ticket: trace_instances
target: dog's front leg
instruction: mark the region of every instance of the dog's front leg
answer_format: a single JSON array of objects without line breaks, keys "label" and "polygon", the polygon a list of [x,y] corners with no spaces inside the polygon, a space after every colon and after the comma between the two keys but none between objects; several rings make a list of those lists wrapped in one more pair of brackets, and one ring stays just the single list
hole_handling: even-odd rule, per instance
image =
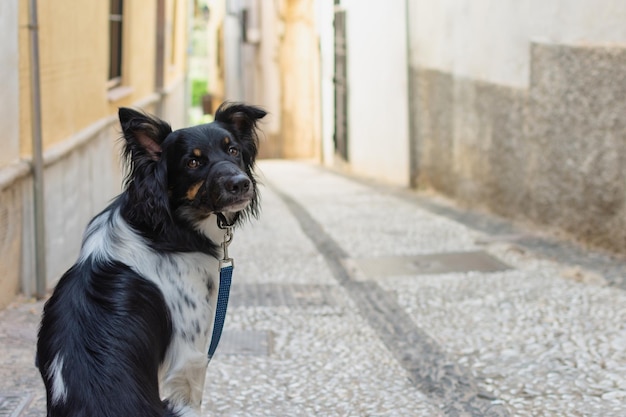
[{"label": "dog's front leg", "polygon": [[191,349],[184,349],[188,350],[181,356],[185,359],[177,362],[169,371],[161,383],[161,392],[163,397],[167,400],[169,408],[179,416],[184,417],[199,417],[200,413],[208,361],[206,354],[191,351]]}]

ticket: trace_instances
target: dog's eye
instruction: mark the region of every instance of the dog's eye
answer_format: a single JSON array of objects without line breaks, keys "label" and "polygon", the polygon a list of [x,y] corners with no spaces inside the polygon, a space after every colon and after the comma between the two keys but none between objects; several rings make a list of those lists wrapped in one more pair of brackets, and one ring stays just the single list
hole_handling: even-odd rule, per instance
[{"label": "dog's eye", "polygon": [[197,159],[193,158],[188,161],[187,166],[192,169],[195,169],[199,167],[200,166],[200,162]]},{"label": "dog's eye", "polygon": [[230,147],[228,150],[228,152],[231,156],[236,157],[239,155],[239,149],[235,147]]}]

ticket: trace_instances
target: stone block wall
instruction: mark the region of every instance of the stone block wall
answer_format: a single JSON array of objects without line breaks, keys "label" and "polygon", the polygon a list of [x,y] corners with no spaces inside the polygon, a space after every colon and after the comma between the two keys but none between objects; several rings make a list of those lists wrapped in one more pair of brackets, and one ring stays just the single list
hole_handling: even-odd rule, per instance
[{"label": "stone block wall", "polygon": [[412,182],[417,186],[434,188],[470,206],[481,207],[511,218],[529,220],[554,230],[562,230],[583,241],[621,252],[626,252],[626,70],[626,49],[622,46],[579,46],[533,43],[530,48],[530,76],[528,88],[518,88],[460,76],[437,69],[415,66],[411,69],[412,101],[411,129],[413,160]]},{"label": "stone block wall", "polygon": [[18,292],[20,288],[20,272],[22,269],[22,234],[24,219],[23,213],[24,185],[24,180],[16,180],[11,187],[0,190],[0,278],[0,308],[6,306]]},{"label": "stone block wall", "polygon": [[[52,148],[45,153],[44,183],[46,250],[46,273],[47,287],[52,288],[61,276],[77,259],[84,229],[93,215],[101,211],[119,191],[122,177],[119,155],[119,130],[114,117],[101,121],[71,138],[61,147]],[[28,296],[36,294],[33,213],[34,209],[32,176],[27,162],[20,162],[12,166],[1,168],[0,174],[0,308],[5,307],[20,291]]]}]

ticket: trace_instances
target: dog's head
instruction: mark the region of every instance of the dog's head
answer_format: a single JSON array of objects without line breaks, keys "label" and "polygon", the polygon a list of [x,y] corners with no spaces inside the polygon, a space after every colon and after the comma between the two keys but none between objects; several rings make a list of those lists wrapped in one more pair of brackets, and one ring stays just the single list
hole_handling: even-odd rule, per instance
[{"label": "dog's head", "polygon": [[193,127],[172,131],[169,124],[157,118],[129,108],[120,108],[119,115],[124,137],[126,141],[124,153],[128,163],[126,186],[127,201],[125,214],[133,224],[145,231],[159,233],[171,222],[186,222],[196,227],[212,214],[222,213],[231,221],[246,215],[257,215],[258,197],[253,169],[257,151],[258,139],[256,131],[257,121],[265,116],[266,112],[257,107],[236,103],[223,103],[216,112],[214,122]]}]

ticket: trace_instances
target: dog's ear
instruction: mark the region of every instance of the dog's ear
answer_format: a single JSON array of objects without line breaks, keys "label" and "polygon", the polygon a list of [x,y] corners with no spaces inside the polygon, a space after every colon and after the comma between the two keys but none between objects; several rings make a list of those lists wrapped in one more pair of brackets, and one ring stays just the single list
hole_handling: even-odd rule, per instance
[{"label": "dog's ear", "polygon": [[128,168],[125,184],[128,192],[129,203],[126,215],[133,224],[144,231],[149,230],[153,232],[161,231],[166,225],[171,216],[167,191],[167,165],[161,159],[163,141],[172,131],[169,124],[157,118],[129,108],[119,108],[119,117],[125,141],[124,154],[127,160]]},{"label": "dog's ear", "polygon": [[121,107],[118,113],[124,137],[126,141],[126,152],[135,160],[146,157],[154,161],[159,160],[161,156],[161,145],[164,140],[172,131],[170,125],[166,122],[157,118],[133,109]]},{"label": "dog's ear", "polygon": [[239,139],[244,147],[244,158],[249,171],[252,169],[258,150],[257,122],[265,116],[267,112],[259,107],[247,105],[242,103],[233,103],[225,102],[220,105],[215,114],[215,121],[221,123]]},{"label": "dog's ear", "polygon": [[215,114],[215,120],[224,124],[231,126],[239,132],[246,133],[255,130],[257,121],[262,118],[268,113],[262,109],[255,106],[251,106],[240,103],[231,103],[225,102],[220,105]]}]

